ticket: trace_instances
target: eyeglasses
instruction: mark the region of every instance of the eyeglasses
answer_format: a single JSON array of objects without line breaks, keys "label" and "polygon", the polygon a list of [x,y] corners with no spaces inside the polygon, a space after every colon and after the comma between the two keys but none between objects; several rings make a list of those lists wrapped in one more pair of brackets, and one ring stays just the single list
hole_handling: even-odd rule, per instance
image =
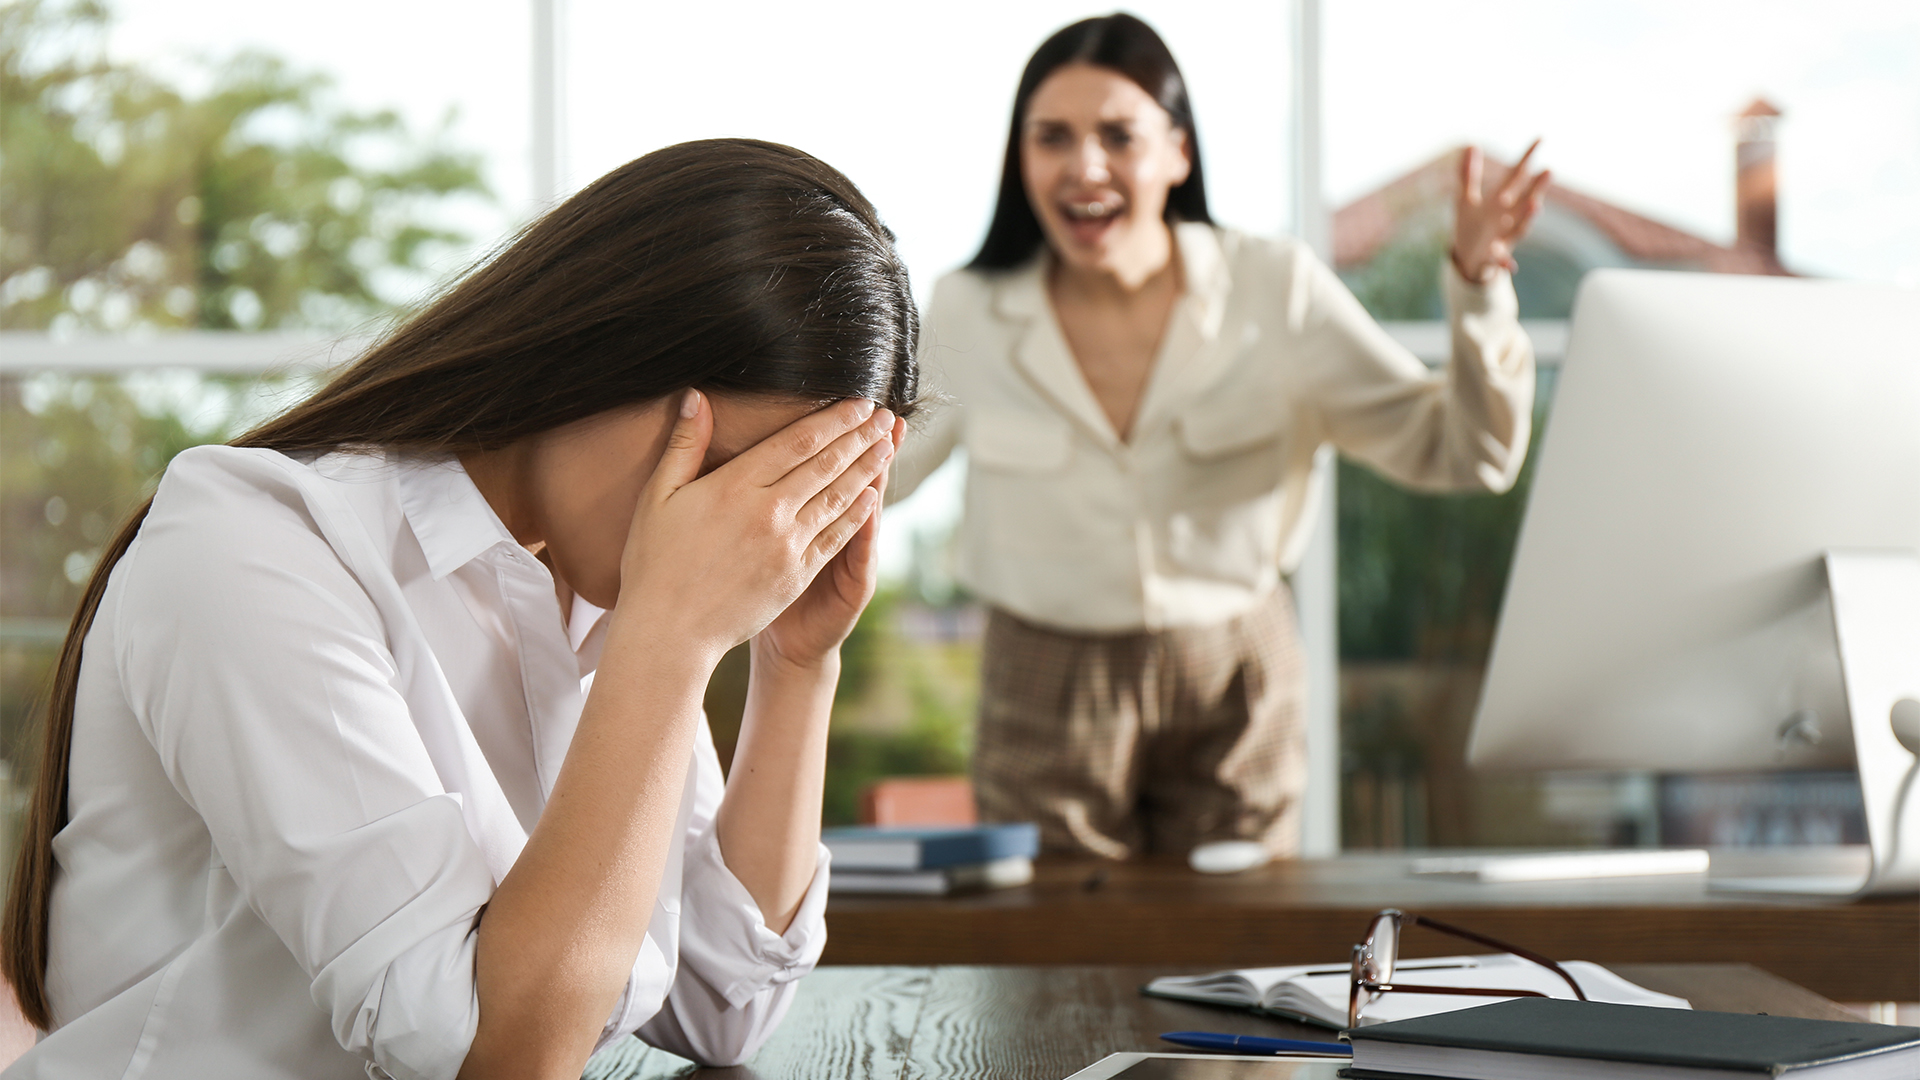
[{"label": "eyeglasses", "polygon": [[1352,947],[1348,1029],[1357,1027],[1363,1008],[1385,993],[1394,992],[1496,997],[1549,996],[1532,990],[1432,986],[1393,982],[1403,924],[1412,924],[1521,957],[1549,969],[1565,980],[1579,1001],[1588,999],[1570,974],[1557,963],[1532,951],[1419,915],[1386,908],[1375,917],[1363,942]]}]

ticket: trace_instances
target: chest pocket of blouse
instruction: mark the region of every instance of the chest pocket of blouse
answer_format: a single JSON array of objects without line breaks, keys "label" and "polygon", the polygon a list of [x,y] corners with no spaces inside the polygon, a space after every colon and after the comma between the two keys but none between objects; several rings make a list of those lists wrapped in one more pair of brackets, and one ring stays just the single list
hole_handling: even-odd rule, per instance
[{"label": "chest pocket of blouse", "polygon": [[1071,433],[1064,419],[1043,412],[1006,410],[981,410],[968,417],[965,441],[969,464],[1008,473],[1045,473],[1063,470],[1071,458]]},{"label": "chest pocket of blouse", "polygon": [[1204,461],[1223,459],[1268,446],[1285,434],[1288,419],[1286,405],[1273,393],[1248,392],[1248,388],[1235,388],[1190,407],[1179,416],[1177,424],[1180,444],[1190,457]]}]

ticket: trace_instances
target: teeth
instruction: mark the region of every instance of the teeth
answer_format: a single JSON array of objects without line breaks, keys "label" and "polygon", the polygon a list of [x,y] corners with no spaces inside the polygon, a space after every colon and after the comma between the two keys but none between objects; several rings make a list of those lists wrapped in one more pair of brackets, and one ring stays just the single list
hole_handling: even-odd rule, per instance
[{"label": "teeth", "polygon": [[1078,218],[1091,219],[1104,217],[1118,209],[1117,205],[1113,206],[1097,201],[1086,203],[1068,204],[1067,208],[1069,215]]}]

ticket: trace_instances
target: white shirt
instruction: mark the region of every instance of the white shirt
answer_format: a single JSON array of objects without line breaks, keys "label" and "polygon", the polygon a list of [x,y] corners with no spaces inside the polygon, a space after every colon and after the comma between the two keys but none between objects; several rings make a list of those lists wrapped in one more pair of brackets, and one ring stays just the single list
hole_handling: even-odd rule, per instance
[{"label": "white shirt", "polygon": [[1032,621],[1076,631],[1109,632],[1222,622],[1257,605],[1300,560],[1316,500],[1309,483],[1317,450],[1325,443],[1409,486],[1427,490],[1506,490],[1527,454],[1534,379],[1533,355],[1507,275],[1477,286],[1446,270],[1453,353],[1446,372],[1433,373],[1378,326],[1333,273],[1295,240],[1265,240],[1203,224],[1182,224],[1175,231],[1184,280],[1128,438],[1122,441],[1089,387],[1055,318],[1046,288],[1047,257],[1000,275],[958,270],[938,282],[922,326],[922,373],[935,404],[897,457],[888,497],[902,498],[959,446],[967,451],[968,470],[957,575],[977,596]]},{"label": "white shirt", "polygon": [[[70,823],[56,836],[48,985],[56,1026],[6,1077],[240,1078],[453,1078],[477,1027],[475,921],[534,827],[571,741],[604,634],[602,612],[578,600],[564,623],[549,571],[515,542],[458,464],[335,453],[308,465],[272,451],[206,446],[181,453],[166,472],[139,537],[114,571],[84,649],[72,744]],[[825,943],[826,854],[788,932],[776,936],[724,861],[712,827],[723,789],[718,759],[703,723],[660,893],[629,981],[601,1043],[629,1034],[708,1064],[741,1061],[770,1034]]]}]

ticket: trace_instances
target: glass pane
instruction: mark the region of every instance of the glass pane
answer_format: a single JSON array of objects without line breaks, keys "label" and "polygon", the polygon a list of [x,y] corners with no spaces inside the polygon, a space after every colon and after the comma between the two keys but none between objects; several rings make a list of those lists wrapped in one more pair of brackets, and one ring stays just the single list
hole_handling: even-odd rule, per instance
[{"label": "glass pane", "polygon": [[[1523,319],[1566,319],[1584,272],[1608,266],[1828,276],[1920,284],[1920,144],[1864,134],[1920,126],[1920,11],[1858,0],[1825,7],[1817,26],[1777,0],[1741,6],[1597,2],[1543,5],[1507,0],[1440,6],[1397,0],[1330,0],[1325,4],[1327,165],[1338,271],[1379,319],[1443,319],[1439,273],[1449,245],[1458,148],[1472,142],[1508,163],[1536,136],[1555,180],[1544,210],[1518,251],[1515,286]],[[1532,472],[1532,458],[1507,495],[1413,495],[1350,463],[1340,467],[1339,543],[1345,844],[1352,847],[1629,844],[1731,838],[1856,836],[1849,795],[1831,775],[1712,783],[1637,776],[1470,777],[1462,758]],[[1551,424],[1553,375],[1543,370],[1535,405],[1535,449]]]},{"label": "glass pane", "polygon": [[[447,24],[440,7],[344,1],[323,20],[289,18],[284,9],[214,0],[14,6],[5,23],[6,122],[0,125],[0,236],[0,329],[106,339],[125,361],[120,373],[14,372],[0,381],[0,705],[13,807],[34,763],[22,750],[22,725],[46,687],[47,669],[98,554],[175,453],[191,445],[228,439],[305,394],[319,377],[309,365],[290,366],[266,378],[151,368],[147,343],[175,330],[371,332],[510,223],[491,191],[497,156],[462,140],[493,126],[442,121],[450,110],[502,93],[523,104],[525,89],[499,83],[488,49],[503,48],[524,66],[518,17],[489,36],[470,20],[448,35],[402,32],[412,25]],[[264,362],[295,346],[279,338],[258,347]],[[430,37],[447,47],[422,52],[416,43]],[[519,177],[517,140],[506,161]]]}]

